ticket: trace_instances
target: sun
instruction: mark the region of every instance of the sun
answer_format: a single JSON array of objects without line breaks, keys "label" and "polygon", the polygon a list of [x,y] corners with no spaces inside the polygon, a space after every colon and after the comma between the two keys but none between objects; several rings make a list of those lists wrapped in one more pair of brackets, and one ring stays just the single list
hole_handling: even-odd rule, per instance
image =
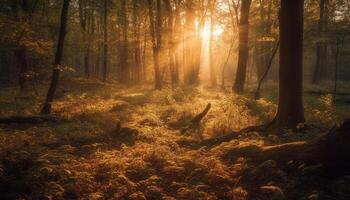
[{"label": "sun", "polygon": [[[210,24],[206,23],[203,29],[202,30],[202,34],[203,38],[210,38],[210,34],[211,32],[210,28]],[[224,31],[223,27],[218,26],[214,26],[213,35],[215,37],[219,37]]]}]

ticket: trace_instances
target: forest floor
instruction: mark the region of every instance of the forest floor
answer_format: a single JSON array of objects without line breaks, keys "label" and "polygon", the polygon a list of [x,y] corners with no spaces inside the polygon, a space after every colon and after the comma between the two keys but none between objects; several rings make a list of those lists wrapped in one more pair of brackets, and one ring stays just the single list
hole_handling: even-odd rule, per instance
[{"label": "forest floor", "polygon": [[[204,87],[167,89],[155,91],[150,87],[126,87],[102,83],[95,80],[75,79],[61,81],[62,84],[52,110],[60,119],[59,121],[25,125],[11,124],[0,125],[0,199],[149,199],[181,199],[185,200],[210,199],[234,200],[255,199],[350,199],[350,177],[329,177],[321,166],[308,166],[290,161],[282,165],[270,160],[260,163],[255,163],[249,158],[230,156],[230,150],[247,144],[266,145],[273,145],[292,141],[309,140],[327,132],[331,127],[349,116],[350,106],[344,103],[334,104],[331,95],[305,94],[305,111],[308,124],[302,131],[284,130],[277,133],[263,135],[257,132],[243,133],[235,139],[210,148],[185,146],[183,141],[199,141],[206,138],[217,137],[233,130],[237,131],[248,126],[262,124],[272,119],[276,110],[276,95],[268,89],[262,93],[263,98],[257,101],[252,98],[252,94],[238,95]],[[12,88],[0,90],[0,117],[15,115],[29,115],[38,112],[43,98],[19,94]],[[211,109],[199,125],[194,125],[189,121],[204,109],[208,102],[212,104]]]}]

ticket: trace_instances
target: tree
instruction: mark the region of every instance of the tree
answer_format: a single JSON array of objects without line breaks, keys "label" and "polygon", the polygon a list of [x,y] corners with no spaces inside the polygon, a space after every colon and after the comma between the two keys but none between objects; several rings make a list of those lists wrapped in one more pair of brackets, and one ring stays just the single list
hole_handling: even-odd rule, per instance
[{"label": "tree", "polygon": [[302,62],[303,48],[303,5],[304,0],[296,0],[292,1],[286,0],[281,0],[280,17],[280,58],[279,81],[279,99],[278,110],[275,118],[273,121],[273,125],[281,127],[295,128],[300,123],[305,122],[304,115],[302,95],[303,87],[303,66]]},{"label": "tree", "polygon": [[155,76],[155,89],[158,90],[162,89],[162,80],[159,61],[160,59],[160,54],[162,38],[162,22],[161,5],[161,1],[159,0],[156,1],[156,19],[155,19],[153,11],[153,5],[152,7],[153,2],[152,0],[148,0],[149,15],[150,25],[150,29],[152,41],[153,51],[154,68]]},{"label": "tree", "polygon": [[60,72],[61,63],[63,54],[64,42],[65,42],[66,30],[70,0],[64,0],[61,13],[60,28],[58,41],[56,51],[54,65],[54,70],[53,68],[51,83],[47,93],[47,96],[40,114],[50,114],[51,112],[51,108],[53,100],[58,84]]},{"label": "tree", "polygon": [[108,29],[107,31],[108,25],[108,0],[104,0],[104,33],[103,50],[103,80],[105,81],[107,80],[108,66]]},{"label": "tree", "polygon": [[174,13],[170,0],[164,0],[165,8],[166,6],[167,16],[167,25],[168,45],[168,55],[171,80],[171,81],[173,85],[177,85],[179,80],[178,73],[178,67],[176,63],[175,43],[174,28],[175,21],[174,17]]},{"label": "tree", "polygon": [[320,0],[320,14],[317,33],[319,38],[317,39],[319,40],[316,45],[316,62],[312,79],[312,83],[315,84],[319,83],[321,76],[321,72],[325,64],[327,56],[327,44],[324,42],[322,37],[327,30],[328,22],[328,4],[329,0]]},{"label": "tree", "polygon": [[89,1],[85,0],[79,0],[78,3],[78,7],[80,22],[81,27],[83,35],[84,50],[84,72],[86,76],[90,76],[90,58],[91,42],[90,23],[92,16],[91,5],[89,5]]},{"label": "tree", "polygon": [[130,71],[128,61],[129,54],[128,35],[128,24],[129,22],[127,12],[127,1],[125,0],[121,0],[120,3],[120,7],[119,20],[121,31],[121,39],[119,48],[119,52],[120,58],[119,56],[120,61],[119,65],[120,69],[120,81],[123,83],[129,83],[130,81]]},{"label": "tree", "polygon": [[213,38],[214,40],[214,33],[215,19],[216,1],[217,0],[212,0],[208,3],[210,3],[209,8],[210,6],[210,31],[209,48],[210,66],[210,81],[212,86],[216,86],[217,84],[215,69],[214,64],[213,47],[214,43]]},{"label": "tree", "polygon": [[140,31],[141,27],[140,18],[139,14],[141,10],[140,7],[141,6],[139,1],[135,0],[133,0],[133,16],[132,14],[133,22],[133,40],[132,44],[133,52],[133,62],[132,75],[132,79],[133,83],[139,83],[141,79],[142,66],[141,59],[141,36]]},{"label": "tree", "polygon": [[248,57],[248,53],[249,49],[248,49],[249,27],[249,14],[251,2],[251,0],[242,0],[239,24],[239,43],[238,58],[238,62],[236,74],[236,78],[234,84],[232,88],[234,92],[243,92],[246,78],[247,67]]}]

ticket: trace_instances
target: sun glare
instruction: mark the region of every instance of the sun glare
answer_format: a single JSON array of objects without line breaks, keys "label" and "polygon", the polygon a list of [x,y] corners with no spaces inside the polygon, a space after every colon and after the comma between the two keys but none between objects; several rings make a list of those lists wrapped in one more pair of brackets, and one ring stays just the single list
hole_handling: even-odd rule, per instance
[{"label": "sun glare", "polygon": [[[206,24],[203,29],[202,32],[203,39],[204,38],[209,38],[210,36],[211,31],[210,28],[210,24]],[[215,37],[217,37],[221,35],[224,31],[224,29],[222,27],[218,26],[214,26],[213,35]]]}]

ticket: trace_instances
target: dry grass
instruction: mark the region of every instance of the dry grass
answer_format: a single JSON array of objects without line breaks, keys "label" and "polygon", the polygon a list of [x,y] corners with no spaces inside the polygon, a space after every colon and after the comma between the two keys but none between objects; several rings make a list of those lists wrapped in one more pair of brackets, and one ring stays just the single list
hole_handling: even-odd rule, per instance
[{"label": "dry grass", "polygon": [[[262,138],[256,133],[252,133],[210,149],[192,149],[179,146],[177,141],[183,139],[199,140],[205,138],[221,135],[228,132],[268,121],[273,117],[276,107],[272,100],[266,99],[255,101],[248,97],[200,88],[179,88],[171,90],[154,91],[148,88],[127,88],[100,83],[95,85],[85,80],[73,80],[64,87],[70,92],[61,93],[53,106],[54,112],[66,120],[58,123],[49,123],[38,126],[1,126],[0,131],[0,194],[6,199],[148,199],[227,199],[241,200],[247,199],[248,195],[261,194],[245,184],[241,179],[247,180],[253,176],[245,173],[248,169],[259,170],[262,166],[254,166],[244,158],[223,159],[222,157],[231,149],[242,145],[253,144],[264,145],[272,138]],[[306,100],[307,117],[310,121],[329,126],[336,120],[345,116],[344,112],[338,112],[328,96],[324,96],[318,100],[318,105],[308,103],[314,100]],[[38,110],[40,99],[26,99],[27,103],[13,102],[14,97],[5,92],[0,95],[6,96],[0,103],[2,116],[14,114],[32,113]],[[190,119],[204,108],[209,101],[213,107],[198,127],[189,123]],[[283,190],[291,186],[293,180],[272,183],[268,176],[265,180],[259,180],[259,186],[269,185],[263,190],[275,189],[271,186],[278,184]],[[122,135],[112,132],[119,122],[128,129]],[[273,174],[270,176],[286,176],[276,165],[272,171],[281,171],[282,175]],[[14,104],[19,104],[24,108],[16,111]],[[131,135],[130,130],[135,130]]]}]

